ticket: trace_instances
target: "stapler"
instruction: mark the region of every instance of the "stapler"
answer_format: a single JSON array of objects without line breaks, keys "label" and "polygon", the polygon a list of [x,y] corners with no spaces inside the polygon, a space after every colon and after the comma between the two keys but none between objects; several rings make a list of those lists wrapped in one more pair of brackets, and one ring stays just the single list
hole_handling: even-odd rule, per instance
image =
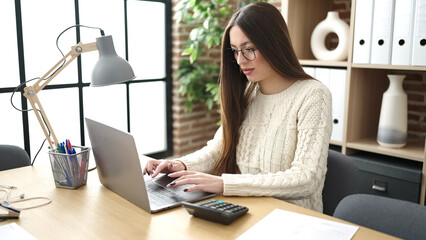
[{"label": "stapler", "polygon": [[20,213],[20,209],[15,208],[10,205],[7,201],[3,201],[0,205],[0,210],[5,210],[8,212],[6,213],[1,213],[2,211],[0,213],[0,221],[6,219],[15,218],[19,218]]}]

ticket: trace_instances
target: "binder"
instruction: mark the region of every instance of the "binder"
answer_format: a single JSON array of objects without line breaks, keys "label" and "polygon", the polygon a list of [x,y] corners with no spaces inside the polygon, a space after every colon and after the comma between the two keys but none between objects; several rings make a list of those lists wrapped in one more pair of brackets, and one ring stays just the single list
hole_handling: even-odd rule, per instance
[{"label": "binder", "polygon": [[328,68],[315,68],[315,78],[323,83],[328,89],[329,87],[329,75],[330,69]]},{"label": "binder", "polygon": [[355,19],[354,32],[353,55],[352,63],[368,64],[370,63],[370,59],[372,27],[374,0],[356,0]]},{"label": "binder", "polygon": [[415,13],[413,40],[412,64],[412,65],[421,66],[426,66],[426,0],[417,0]]},{"label": "binder", "polygon": [[331,140],[340,142],[343,141],[343,134],[344,112],[345,100],[346,78],[346,69],[330,69],[329,74],[329,88],[332,95],[332,108],[333,128],[331,138]]},{"label": "binder", "polygon": [[304,71],[313,78],[315,78],[315,69],[316,68],[312,67],[303,66]]},{"label": "binder", "polygon": [[372,37],[371,57],[370,64],[390,64],[391,62],[392,39],[393,25],[394,4],[394,0],[374,0],[373,26]]},{"label": "binder", "polygon": [[416,0],[395,0],[395,5],[394,24],[392,46],[392,56],[391,65],[411,65],[413,38],[415,7]]}]

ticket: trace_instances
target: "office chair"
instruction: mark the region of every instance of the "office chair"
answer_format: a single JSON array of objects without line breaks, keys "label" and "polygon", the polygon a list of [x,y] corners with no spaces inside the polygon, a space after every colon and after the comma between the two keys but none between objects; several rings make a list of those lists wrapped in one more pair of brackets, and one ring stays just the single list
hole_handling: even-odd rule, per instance
[{"label": "office chair", "polygon": [[0,144],[0,171],[15,168],[26,166],[29,166],[31,163],[30,159],[26,151],[21,148],[17,146],[11,145],[6,145]]},{"label": "office chair", "polygon": [[336,207],[343,198],[349,195],[356,193],[356,189],[358,176],[358,168],[354,160],[347,156],[341,153],[334,150],[328,149],[327,170],[323,192],[323,213],[332,216]]},{"label": "office chair", "polygon": [[355,195],[348,196],[341,201],[334,212],[334,217],[335,217],[360,225],[404,239],[426,239],[426,206],[403,200],[368,194],[353,194]]}]

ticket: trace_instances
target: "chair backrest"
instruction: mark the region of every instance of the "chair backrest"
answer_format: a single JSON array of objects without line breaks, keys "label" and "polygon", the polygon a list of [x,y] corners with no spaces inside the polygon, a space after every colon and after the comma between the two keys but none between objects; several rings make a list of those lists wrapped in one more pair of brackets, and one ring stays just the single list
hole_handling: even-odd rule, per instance
[{"label": "chair backrest", "polygon": [[335,211],[334,216],[341,219],[360,225],[404,239],[426,239],[426,206],[421,205],[412,202],[375,195],[365,194],[355,194],[345,198],[340,202]]},{"label": "chair backrest", "polygon": [[15,168],[26,166],[30,166],[31,162],[27,152],[21,148],[17,146],[11,145],[0,145],[0,171]]},{"label": "chair backrest", "polygon": [[327,167],[327,172],[326,174],[323,192],[323,213],[332,216],[336,207],[343,198],[349,195],[356,193],[358,177],[358,168],[354,160],[347,156],[339,152],[330,149],[328,152]]}]

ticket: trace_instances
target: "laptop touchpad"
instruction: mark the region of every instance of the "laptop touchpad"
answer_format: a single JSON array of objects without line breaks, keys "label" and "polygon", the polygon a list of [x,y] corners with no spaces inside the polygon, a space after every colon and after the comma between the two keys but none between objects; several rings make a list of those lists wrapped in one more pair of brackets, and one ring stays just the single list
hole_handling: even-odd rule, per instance
[{"label": "laptop touchpad", "polygon": [[173,178],[166,176],[168,175],[163,175],[161,176],[160,176],[156,178],[155,178],[153,182],[161,186],[165,187],[171,182],[176,179],[178,178]]}]

